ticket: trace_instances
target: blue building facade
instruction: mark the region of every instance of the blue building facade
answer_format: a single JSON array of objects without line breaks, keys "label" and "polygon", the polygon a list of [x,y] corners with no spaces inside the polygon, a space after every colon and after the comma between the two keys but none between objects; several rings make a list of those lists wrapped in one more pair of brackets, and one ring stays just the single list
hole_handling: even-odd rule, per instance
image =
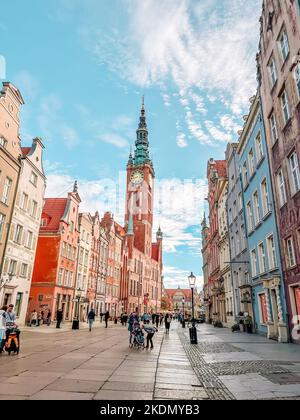
[{"label": "blue building facade", "polygon": [[283,280],[279,238],[277,228],[271,176],[270,171],[263,118],[258,94],[252,101],[250,110],[241,135],[237,152],[239,156],[239,167],[242,184],[242,189],[246,232],[249,254],[250,281],[252,289],[252,298],[254,330],[259,333],[285,343],[288,339],[284,285]]}]

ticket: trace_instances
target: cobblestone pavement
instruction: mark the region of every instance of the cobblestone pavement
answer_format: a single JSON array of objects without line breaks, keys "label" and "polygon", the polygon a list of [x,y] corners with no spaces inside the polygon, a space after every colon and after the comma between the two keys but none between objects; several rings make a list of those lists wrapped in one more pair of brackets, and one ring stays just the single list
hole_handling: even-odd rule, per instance
[{"label": "cobblestone pavement", "polygon": [[261,336],[238,333],[233,334],[229,329],[216,329],[203,323],[198,329],[198,345],[191,345],[188,341],[188,331],[183,329],[179,330],[180,337],[188,357],[199,380],[207,392],[210,399],[236,399],[240,400],[261,399],[300,399],[300,346],[293,344],[283,344],[268,340]]},{"label": "cobblestone pavement", "polygon": [[9,356],[5,354],[0,356],[0,399],[5,400],[13,399],[54,400],[60,399],[77,400],[171,400],[264,399],[300,399],[300,346],[274,343],[258,336],[250,336],[241,333],[233,334],[227,329],[220,330],[204,324],[198,327],[198,345],[190,345],[188,337],[188,329],[183,329],[174,321],[169,335],[165,335],[163,327],[154,337],[155,350],[138,350],[129,348],[127,328],[111,324],[107,330],[99,323],[90,333],[84,324],[79,331],[71,331],[69,325],[65,325],[62,330],[58,331],[51,327],[43,327],[32,330],[28,328],[23,330],[21,336],[21,352],[19,356]]}]

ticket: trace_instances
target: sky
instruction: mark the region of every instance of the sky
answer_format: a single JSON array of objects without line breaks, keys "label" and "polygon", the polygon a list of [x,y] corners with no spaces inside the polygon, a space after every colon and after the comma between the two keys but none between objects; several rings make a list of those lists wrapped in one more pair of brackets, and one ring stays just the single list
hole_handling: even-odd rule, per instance
[{"label": "sky", "polygon": [[188,275],[192,270],[197,276],[198,285],[202,284],[201,234],[200,225],[206,206],[207,187],[206,170],[208,158],[223,159],[227,142],[237,141],[237,133],[243,124],[242,116],[248,113],[249,99],[256,91],[256,69],[255,56],[258,48],[260,0],[50,0],[11,0],[1,5],[0,26],[0,78],[10,81],[20,89],[25,101],[21,114],[21,130],[22,146],[30,145],[34,137],[42,137],[45,146],[44,165],[47,178],[46,197],[64,197],[72,187],[74,180],[78,180],[82,211],[111,211],[119,223],[123,224],[125,199],[125,172],[130,148],[134,146],[142,98],[145,94],[146,116],[149,130],[150,150],[156,173],[154,235],[160,223],[164,236],[164,279],[166,287],[188,287]]}]

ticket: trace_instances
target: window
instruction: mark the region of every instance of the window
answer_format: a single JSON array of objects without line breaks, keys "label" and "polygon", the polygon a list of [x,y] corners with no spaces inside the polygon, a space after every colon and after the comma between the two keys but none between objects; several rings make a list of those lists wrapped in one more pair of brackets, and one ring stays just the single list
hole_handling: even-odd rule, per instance
[{"label": "window", "polygon": [[248,228],[248,232],[251,232],[253,229],[253,220],[252,207],[250,202],[248,202],[247,207],[247,216]]},{"label": "window", "polygon": [[31,204],[31,209],[30,214],[32,217],[36,217],[37,209],[37,202],[33,200]]},{"label": "window", "polygon": [[238,201],[239,211],[241,211],[243,207],[243,202],[242,193],[240,192],[238,196]]},{"label": "window", "polygon": [[267,181],[268,180],[264,179],[261,184],[261,194],[262,202],[263,216],[264,216],[269,213],[269,201],[268,192]]},{"label": "window", "polygon": [[73,272],[69,272],[69,287],[72,287],[73,283]]},{"label": "window", "polygon": [[26,277],[27,275],[28,269],[28,265],[24,263],[22,263],[20,272],[20,276],[22,277]]},{"label": "window", "polygon": [[48,220],[46,218],[42,218],[41,221],[41,225],[42,227],[46,227],[48,223]]},{"label": "window", "polygon": [[239,231],[236,231],[236,251],[238,255],[240,252],[240,240]]},{"label": "window", "polygon": [[290,118],[290,112],[289,108],[288,97],[286,91],[284,90],[281,96],[281,103],[283,115],[285,125],[286,124]]},{"label": "window", "polygon": [[300,99],[300,64],[298,64],[295,70],[295,78],[297,90],[298,96]]},{"label": "window", "polygon": [[278,139],[278,133],[276,119],[274,114],[273,112],[269,119],[271,132],[272,139],[272,143],[275,144]]},{"label": "window", "polygon": [[16,231],[15,234],[14,241],[19,244],[21,244],[22,237],[23,231],[23,227],[21,225],[17,225]]},{"label": "window", "polygon": [[233,218],[234,220],[237,216],[237,205],[236,201],[234,201],[233,206]]},{"label": "window", "polygon": [[23,193],[21,198],[21,202],[20,205],[21,209],[26,211],[27,210],[28,200],[28,195],[24,193]]},{"label": "window", "polygon": [[2,202],[5,204],[8,204],[10,193],[12,185],[12,180],[10,178],[6,178],[4,186],[2,198]]},{"label": "window", "polygon": [[19,317],[21,312],[21,308],[23,296],[23,293],[18,292],[16,297],[15,308],[14,308],[16,316]]},{"label": "window", "polygon": [[259,263],[260,273],[265,273],[266,271],[266,261],[264,245],[263,243],[260,243],[258,246],[259,259]]},{"label": "window", "polygon": [[1,213],[0,214],[0,242],[1,240],[4,228],[5,222],[5,215]]},{"label": "window", "polygon": [[299,169],[298,158],[296,152],[293,152],[291,156],[289,157],[290,173],[292,181],[291,183],[292,187],[292,194],[294,194],[299,191],[300,187],[300,178]]},{"label": "window", "polygon": [[4,149],[5,148],[7,143],[6,139],[2,136],[0,136],[0,147],[1,145]]},{"label": "window", "polygon": [[33,233],[30,231],[28,231],[27,237],[27,241],[26,246],[27,248],[32,249],[33,241]]},{"label": "window", "polygon": [[279,45],[281,54],[283,61],[285,61],[289,53],[289,46],[288,37],[285,29],[284,29],[281,34],[279,38]]},{"label": "window", "polygon": [[33,172],[32,171],[30,178],[30,182],[35,186],[37,186],[37,184],[38,176]]},{"label": "window", "polygon": [[62,245],[62,250],[61,255],[64,257],[66,257],[66,244],[67,246],[66,242],[63,242]]},{"label": "window", "polygon": [[248,183],[248,177],[247,164],[248,163],[244,162],[243,167],[243,178],[244,188]]},{"label": "window", "polygon": [[256,251],[255,249],[251,251],[251,261],[252,275],[254,278],[257,274],[257,260]]},{"label": "window", "polygon": [[288,267],[291,268],[295,266],[296,264],[294,248],[293,240],[292,237],[291,237],[286,240],[287,259]]},{"label": "window", "polygon": [[283,175],[282,170],[280,170],[277,175],[277,183],[279,195],[280,207],[282,207],[287,201],[286,193],[284,176]]},{"label": "window", "polygon": [[11,260],[9,266],[9,268],[8,273],[14,275],[16,275],[17,261],[13,260]]},{"label": "window", "polygon": [[232,218],[232,211],[230,207],[229,212],[229,217],[228,215],[229,220],[230,225],[231,224],[233,219]]},{"label": "window", "polygon": [[260,318],[261,324],[266,324],[268,321],[268,313],[266,300],[266,296],[263,292],[263,294],[259,294],[260,308]]},{"label": "window", "polygon": [[258,194],[257,190],[253,195],[253,199],[254,215],[254,220],[255,226],[259,224],[260,220],[259,202]]},{"label": "window", "polygon": [[65,286],[68,286],[68,282],[69,272],[68,270],[65,270],[64,283]]},{"label": "window", "polygon": [[90,240],[89,236],[89,233],[87,233],[86,238],[86,243],[89,244],[89,238]]},{"label": "window", "polygon": [[271,85],[271,89],[274,86],[277,80],[277,74],[276,65],[274,57],[272,57],[269,62],[268,67],[270,79]]},{"label": "window", "polygon": [[254,172],[255,169],[254,158],[253,150],[252,149],[249,151],[248,158],[249,168],[249,172],[250,178]]},{"label": "window", "polygon": [[261,135],[259,132],[259,134],[256,138],[256,146],[257,162],[259,163],[263,157],[263,149]]},{"label": "window", "polygon": [[62,285],[63,281],[63,279],[64,269],[62,268],[59,269],[58,280],[58,285]]},{"label": "window", "polygon": [[275,244],[273,235],[269,235],[271,236],[267,237],[267,248],[268,256],[269,268],[270,270],[275,268],[276,266],[277,268],[277,262],[276,255]]},{"label": "window", "polygon": [[72,220],[70,223],[70,233],[73,233],[74,229],[74,223]]}]

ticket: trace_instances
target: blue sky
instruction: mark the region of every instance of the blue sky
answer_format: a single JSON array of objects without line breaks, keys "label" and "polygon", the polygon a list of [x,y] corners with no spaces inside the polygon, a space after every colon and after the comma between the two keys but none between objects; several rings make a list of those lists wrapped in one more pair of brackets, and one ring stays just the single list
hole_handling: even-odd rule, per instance
[{"label": "blue sky", "polygon": [[[165,280],[168,287],[187,286],[187,275],[193,269],[201,283],[200,223],[205,208],[206,182],[206,163],[209,158],[223,159],[227,141],[237,141],[237,132],[242,125],[242,117],[249,109],[249,98],[256,92],[255,55],[258,44],[260,0],[161,0],[52,0],[47,2],[39,0],[12,0],[2,6],[0,21],[0,54],[6,59],[6,79],[14,83],[21,91],[26,103],[22,111],[22,145],[28,145],[35,136],[42,136],[45,146],[45,167],[48,181],[47,196],[63,196],[70,188],[74,180],[78,178],[83,211],[111,210],[122,224],[124,175],[130,147],[134,144],[142,94],[145,98],[151,148],[158,184],[156,199],[155,230],[160,223],[165,234],[164,249]],[[120,189],[115,184],[120,181]]]}]

